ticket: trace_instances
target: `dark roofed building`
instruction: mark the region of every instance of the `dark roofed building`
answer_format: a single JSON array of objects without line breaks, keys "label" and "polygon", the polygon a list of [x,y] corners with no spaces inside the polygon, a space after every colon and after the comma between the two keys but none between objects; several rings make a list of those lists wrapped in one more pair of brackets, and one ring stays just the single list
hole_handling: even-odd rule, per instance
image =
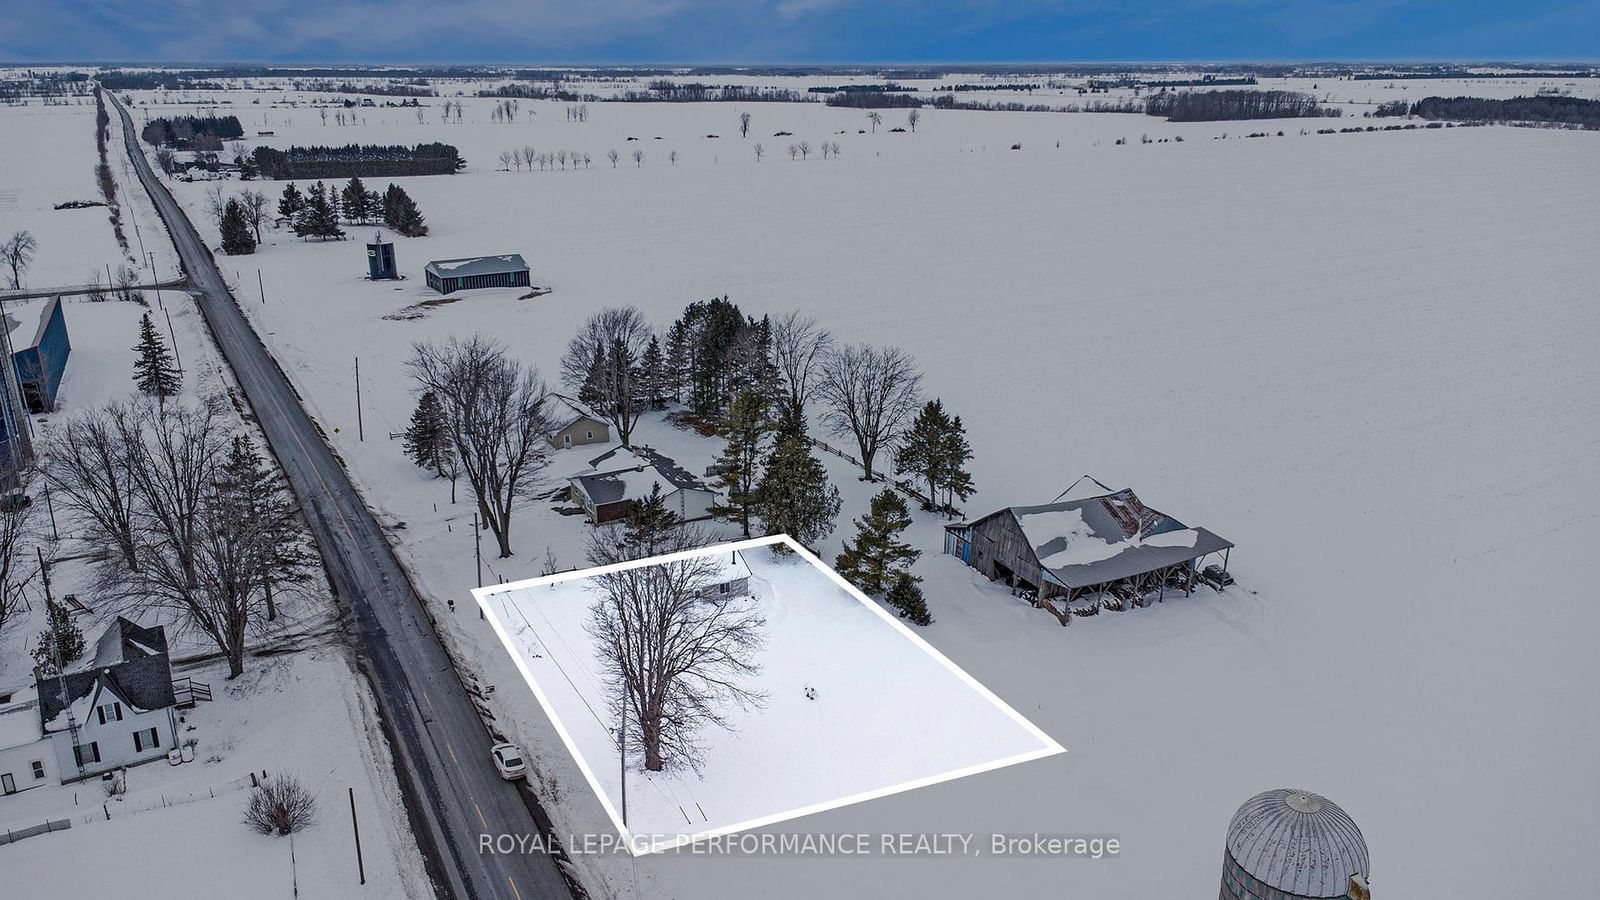
[{"label": "dark roofed building", "polygon": [[1227,554],[1233,543],[1203,528],[1193,527],[1145,505],[1131,489],[1111,490],[1086,475],[1050,504],[1010,507],[969,522],[946,526],[946,551],[970,566],[1029,595],[1059,616],[1063,611],[1047,601],[1057,597],[1067,603],[1087,595],[1117,592],[1137,598],[1151,591],[1162,591],[1172,581],[1187,585],[1199,559],[1214,553]]},{"label": "dark roofed building", "polygon": [[63,782],[162,757],[178,745],[173,709],[177,705],[164,630],[160,626],[145,628],[119,616],[95,643],[93,656],[83,668],[60,674],[34,671],[41,731],[55,743],[57,768]]},{"label": "dark roofed building", "polygon": [[671,459],[644,447],[618,447],[590,460],[590,469],[568,478],[571,501],[583,507],[592,523],[601,524],[622,519],[632,505],[649,497],[653,489],[659,489],[669,509],[683,522],[709,518],[716,493]]},{"label": "dark roofed building", "polygon": [[425,266],[425,278],[429,287],[442,294],[448,294],[461,290],[496,287],[526,287],[531,285],[530,269],[521,254],[507,254],[431,261]]}]

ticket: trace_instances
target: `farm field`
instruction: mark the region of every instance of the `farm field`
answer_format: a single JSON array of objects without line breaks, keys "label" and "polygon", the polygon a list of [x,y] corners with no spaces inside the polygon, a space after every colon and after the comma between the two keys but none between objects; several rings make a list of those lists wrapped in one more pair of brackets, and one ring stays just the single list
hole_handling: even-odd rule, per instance
[{"label": "farm field", "polygon": [[[797,830],[1025,831],[1118,834],[1125,851],[1109,861],[675,858],[582,861],[590,878],[623,896],[981,894],[1003,872],[1016,894],[1142,898],[1210,895],[1228,819],[1240,801],[1267,787],[1300,786],[1332,797],[1362,825],[1385,897],[1580,893],[1600,872],[1584,838],[1600,823],[1597,777],[1588,761],[1600,731],[1587,633],[1600,624],[1581,561],[1600,492],[1600,371],[1594,364],[1600,187],[1598,134],[1487,127],[1352,135],[1237,136],[1281,123],[1168,124],[1142,116],[927,112],[916,134],[859,134],[860,112],[822,107],[754,107],[768,154],[757,164],[729,105],[591,105],[591,122],[567,125],[560,104],[533,104],[533,122],[489,124],[486,101],[467,100],[467,123],[445,125],[379,109],[366,126],[322,126],[305,108],[274,124],[273,143],[451,141],[470,161],[462,176],[399,179],[427,214],[433,236],[396,242],[404,283],[366,283],[361,240],[308,244],[280,231],[253,257],[233,258],[239,296],[437,604],[474,584],[468,509],[404,459],[395,440],[413,408],[404,360],[413,341],[487,332],[550,375],[576,325],[603,305],[637,304],[663,329],[687,302],[724,294],[754,315],[804,308],[844,340],[896,344],[918,357],[926,390],[964,418],[975,452],[973,513],[1052,498],[1084,472],[1234,541],[1236,588],[1062,627],[941,553],[940,520],[923,515],[912,529],[935,622],[922,636],[1068,748],[1069,754],[791,822]],[[429,307],[420,272],[427,259],[519,251],[553,293],[521,301],[513,291],[470,292]],[[547,545],[567,567],[580,563],[584,526],[535,502],[517,520],[515,558],[488,561],[488,581],[536,576]],[[553,802],[561,826],[596,829],[604,819],[539,713],[515,723],[536,761],[566,785]],[[585,171],[494,172],[495,155],[523,144],[590,153]],[[650,418],[640,436],[698,472],[718,446]],[[826,460],[846,507],[821,555],[830,559],[870,493],[839,460]],[[789,161],[788,141],[839,141],[842,158]],[[472,617],[455,618],[452,638],[470,650],[494,640]],[[365,440],[358,439],[351,372],[360,356]],[[205,234],[202,185],[177,185]],[[512,705],[514,675],[475,655]],[[552,477],[581,468],[575,451],[558,455]],[[642,137],[644,164],[633,166],[626,136]],[[1494,847],[1466,866],[1463,848]]]}]

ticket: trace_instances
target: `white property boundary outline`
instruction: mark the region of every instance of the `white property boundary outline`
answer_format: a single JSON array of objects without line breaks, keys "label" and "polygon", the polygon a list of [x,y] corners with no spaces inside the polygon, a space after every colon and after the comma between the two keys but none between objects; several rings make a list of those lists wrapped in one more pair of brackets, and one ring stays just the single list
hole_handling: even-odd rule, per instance
[{"label": "white property boundary outline", "polygon": [[[553,725],[633,857],[661,852],[717,836],[741,832],[1067,752],[1065,748],[977,680],[786,534],[725,543],[610,565],[577,570],[473,589],[473,596]],[[1040,749],[843,797],[671,839],[655,840],[641,847],[639,837],[629,831],[588,763],[489,602],[495,595],[703,556],[765,547],[782,542],[843,590],[873,612],[1005,714],[1043,745]]]}]

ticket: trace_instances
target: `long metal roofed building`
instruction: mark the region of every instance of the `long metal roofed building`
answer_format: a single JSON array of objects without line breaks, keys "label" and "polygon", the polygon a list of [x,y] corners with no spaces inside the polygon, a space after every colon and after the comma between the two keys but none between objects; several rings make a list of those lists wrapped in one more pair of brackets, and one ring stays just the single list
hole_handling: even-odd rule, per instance
[{"label": "long metal roofed building", "polygon": [[1189,525],[1145,505],[1131,489],[1114,490],[1086,475],[1049,504],[1009,507],[974,520],[946,526],[945,550],[989,577],[1036,596],[1041,601],[1057,597],[1070,601],[1084,595],[1125,587],[1136,593],[1163,588],[1178,569],[1192,570],[1197,560],[1214,553],[1227,554],[1234,544],[1210,531]]},{"label": "long metal roofed building", "polygon": [[442,294],[448,294],[461,290],[495,287],[525,287],[531,285],[530,269],[520,254],[506,254],[431,261],[425,266],[425,278],[429,287]]},{"label": "long metal roofed building", "polygon": [[1242,805],[1231,820],[1227,835],[1220,900],[1328,900],[1332,898],[1370,900],[1368,849],[1358,827],[1342,809],[1325,797],[1303,790],[1280,788],[1256,795]]}]

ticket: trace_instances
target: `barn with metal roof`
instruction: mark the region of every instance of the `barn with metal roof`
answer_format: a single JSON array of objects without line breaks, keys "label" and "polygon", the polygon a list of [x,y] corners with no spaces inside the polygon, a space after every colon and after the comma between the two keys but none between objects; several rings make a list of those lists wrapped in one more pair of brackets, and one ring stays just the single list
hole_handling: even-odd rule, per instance
[{"label": "barn with metal roof", "polygon": [[442,294],[448,294],[461,290],[497,287],[526,287],[532,285],[529,267],[519,253],[430,261],[425,268],[425,278],[429,287]]},{"label": "barn with metal roof", "polygon": [[1145,505],[1131,489],[1112,490],[1086,475],[1049,504],[1009,507],[980,518],[946,527],[946,551],[990,577],[1026,594],[1059,616],[1063,611],[1047,602],[1054,597],[1069,603],[1083,596],[1114,593],[1136,602],[1152,591],[1163,597],[1167,585],[1189,588],[1198,561],[1212,554],[1222,554],[1224,570],[1232,543],[1205,528],[1191,527],[1173,517]]}]

